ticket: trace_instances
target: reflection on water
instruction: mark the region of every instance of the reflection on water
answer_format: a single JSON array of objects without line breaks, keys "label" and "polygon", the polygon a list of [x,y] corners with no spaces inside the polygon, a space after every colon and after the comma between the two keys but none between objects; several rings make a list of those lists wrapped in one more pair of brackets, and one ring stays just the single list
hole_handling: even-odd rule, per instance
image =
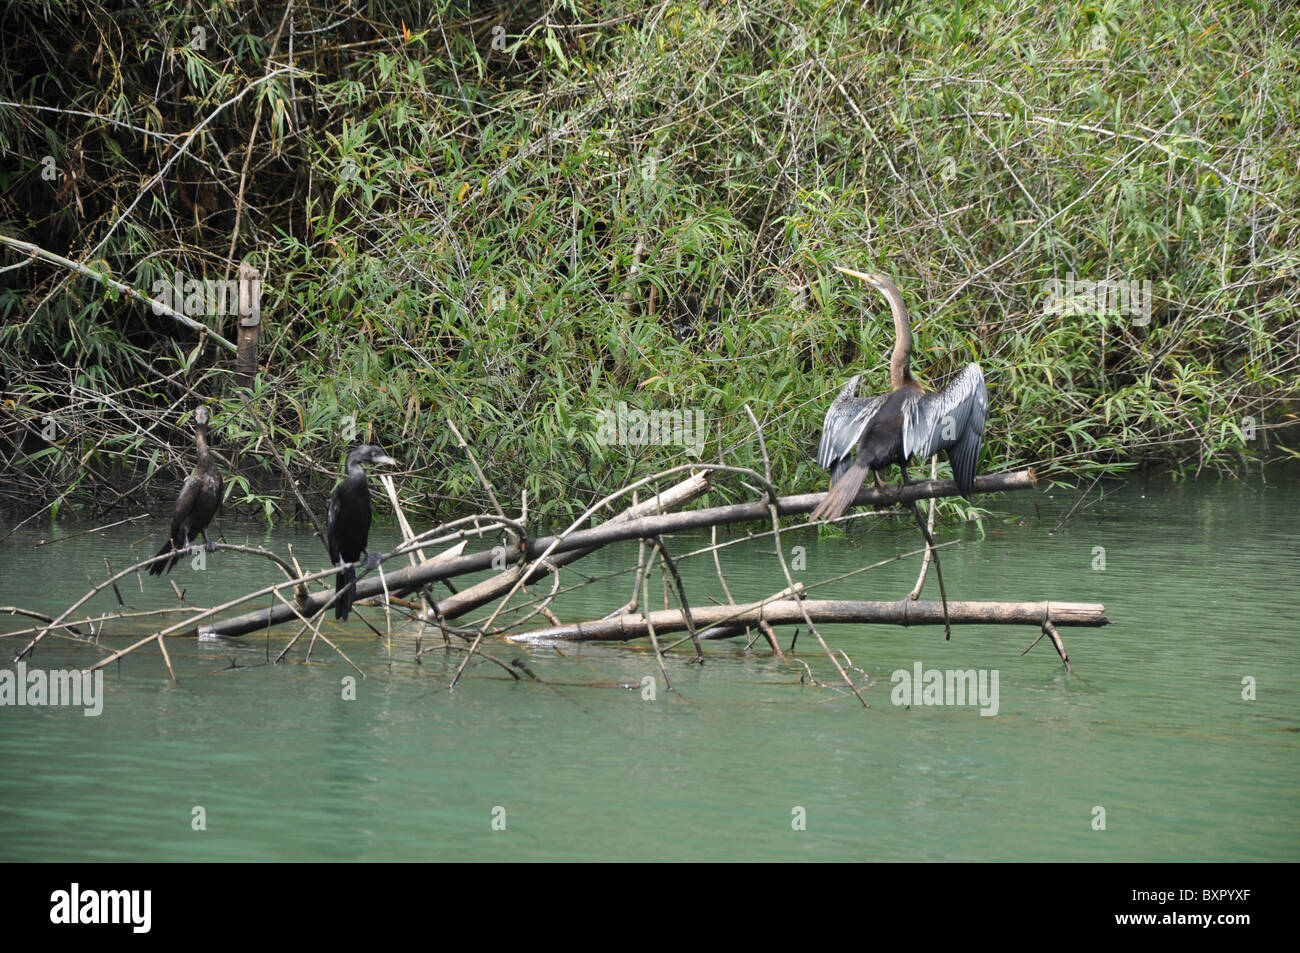
[{"label": "reflection on water", "polygon": [[[783,859],[1300,860],[1296,607],[1300,483],[1127,483],[1090,496],[1062,526],[1057,523],[1080,499],[1074,490],[992,500],[1019,520],[943,529],[945,576],[952,599],[1104,601],[1113,626],[1062,630],[1076,673],[1068,677],[1046,641],[1021,658],[1037,631],[1030,628],[959,627],[947,643],[938,629],[827,626],[827,640],[878,681],[866,692],[870,712],[839,691],[801,683],[803,668],[737,642],[708,644],[702,668],[677,658],[669,667],[676,693],[665,692],[653,655],[640,645],[487,646],[504,663],[519,659],[550,684],[515,682],[492,663],[474,663],[455,695],[445,689],[462,656],[435,646],[417,661],[414,628],[398,621],[390,644],[355,621],[322,630],[365,674],[345,701],[350,665],[321,643],[306,663],[304,641],[281,666],[268,664],[293,631],[205,643],[174,639],[167,644],[180,681],[171,683],[156,648],[148,648],[106,671],[103,715],[87,718],[76,708],[0,707],[0,859]],[[22,528],[0,547],[0,603],[56,614],[103,576],[105,556],[119,568],[150,553],[162,528],[125,527],[37,548],[35,542],[85,527]],[[867,521],[844,540],[789,533],[784,545],[806,547],[806,584],[915,548],[916,530],[900,519]],[[891,672],[923,668],[999,671],[999,712],[983,718],[977,708],[891,705]],[[199,573],[182,562],[170,577],[193,603],[214,605],[266,575],[264,566],[218,552]],[[737,599],[759,598],[784,586],[768,539],[725,551],[726,579]],[[813,591],[813,597],[894,598],[912,588],[918,564],[914,557]],[[596,617],[628,598],[632,579],[621,575],[562,596],[555,609],[565,621]],[[98,649],[50,637],[31,664],[73,669],[102,656]],[[176,604],[166,581],[131,579],[120,586],[132,611]],[[303,533],[250,531],[249,540],[322,562],[320,544]],[[693,602],[722,597],[711,559],[681,563]],[[592,577],[615,572],[636,559],[634,546],[600,551],[572,567]],[[103,644],[114,649],[152,631],[147,620],[112,622]],[[834,671],[805,631],[795,649],[820,680],[834,682]],[[655,700],[615,685],[659,678]],[[707,542],[706,537],[676,537],[679,554]],[[1243,701],[1243,679],[1254,679],[1256,700]],[[369,608],[365,616],[383,632],[384,612]],[[375,526],[377,545],[393,537],[391,527]],[[227,525],[226,540],[243,541],[247,533]],[[91,604],[107,611],[115,601],[105,593]],[[5,632],[27,623],[3,616]],[[1106,830],[1092,829],[1100,807]],[[566,569],[566,586],[584,578]]]}]

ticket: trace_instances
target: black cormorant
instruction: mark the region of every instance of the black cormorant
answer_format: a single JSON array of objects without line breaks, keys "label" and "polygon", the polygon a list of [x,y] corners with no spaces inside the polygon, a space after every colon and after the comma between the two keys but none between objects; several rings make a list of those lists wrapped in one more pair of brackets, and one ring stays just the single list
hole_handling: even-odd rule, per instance
[{"label": "black cormorant", "polygon": [[[361,445],[351,452],[347,459],[344,479],[334,489],[328,505],[326,533],[330,558],[335,565],[356,562],[366,550],[371,519],[371,500],[364,464],[397,465],[396,461],[375,445]],[[337,572],[336,579],[335,619],[348,619],[355,596],[355,569],[349,566]],[[378,554],[368,555],[367,564],[371,568],[378,564]]]},{"label": "black cormorant", "polygon": [[196,466],[184,483],[173,509],[170,536],[156,555],[162,556],[172,551],[172,558],[153,563],[148,570],[150,575],[159,575],[172,569],[187,547],[201,534],[209,552],[215,551],[215,544],[208,541],[205,529],[219,508],[222,499],[223,481],[215,456],[208,444],[209,410],[201,404],[195,411],[195,438],[197,454]]}]

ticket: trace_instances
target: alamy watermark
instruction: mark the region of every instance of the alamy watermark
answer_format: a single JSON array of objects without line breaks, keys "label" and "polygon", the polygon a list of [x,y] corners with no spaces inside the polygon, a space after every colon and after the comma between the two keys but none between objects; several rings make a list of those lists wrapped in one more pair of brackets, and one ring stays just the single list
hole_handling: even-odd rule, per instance
[{"label": "alamy watermark", "polygon": [[892,673],[891,680],[894,684],[890,697],[893,704],[900,706],[980,706],[980,716],[995,716],[999,709],[999,670],[923,670],[922,662],[916,661],[912,671],[900,668]]},{"label": "alamy watermark", "polygon": [[1150,279],[1137,280],[1105,279],[1097,281],[1078,280],[1071,270],[1064,281],[1054,278],[1048,281],[1044,310],[1050,314],[1089,314],[1099,316],[1114,314],[1132,317],[1135,326],[1145,326],[1150,323],[1152,311],[1152,283]]},{"label": "alamy watermark", "polygon": [[83,889],[78,882],[73,882],[68,890],[57,890],[51,893],[50,923],[58,925],[72,925],[85,924],[102,925],[109,924],[130,925],[134,933],[141,934],[151,932],[151,890],[103,890]]},{"label": "alamy watermark", "polygon": [[707,434],[707,424],[702,412],[695,409],[642,411],[636,408],[629,408],[626,402],[620,401],[614,409],[604,409],[597,413],[598,426],[597,441],[600,445],[640,446],[649,445],[665,446],[680,445],[690,454],[697,457],[702,454]]},{"label": "alamy watermark", "polygon": [[84,715],[88,717],[100,716],[103,709],[103,670],[98,670],[92,673],[79,670],[48,670],[36,668],[29,669],[24,661],[16,664],[16,670],[0,669],[0,707],[7,706],[75,706],[85,708]]},{"label": "alamy watermark", "polygon": [[[240,312],[240,283],[239,279],[221,280],[186,278],[178,271],[169,279],[164,278],[154,281],[151,287],[154,303],[152,307],[155,314],[164,314],[166,307],[190,317],[209,317],[232,316]],[[254,300],[246,303],[252,311],[257,312],[260,298],[261,284],[260,280],[249,283]]]}]

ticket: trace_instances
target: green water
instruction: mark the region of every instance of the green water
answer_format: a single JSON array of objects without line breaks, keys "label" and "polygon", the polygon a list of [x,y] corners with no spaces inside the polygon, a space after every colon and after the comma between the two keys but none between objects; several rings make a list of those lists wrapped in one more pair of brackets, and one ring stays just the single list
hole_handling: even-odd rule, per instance
[{"label": "green water", "polygon": [[[827,640],[878,681],[866,692],[871,710],[839,691],[800,683],[801,667],[734,643],[709,643],[703,668],[675,658],[668,669],[677,689],[649,699],[615,684],[660,676],[653,655],[638,645],[488,646],[502,660],[521,659],[550,685],[513,681],[490,663],[474,664],[454,695],[446,687],[462,655],[436,649],[414,664],[414,628],[397,624],[390,647],[355,620],[323,630],[363,671],[354,700],[343,700],[343,679],[355,671],[323,644],[306,663],[301,646],[284,665],[265,664],[292,633],[214,642],[170,640],[175,684],[152,646],[107,670],[103,715],[87,718],[76,708],[0,707],[0,860],[462,860],[469,859],[1300,860],[1300,694],[1296,687],[1300,474],[1269,483],[1136,481],[1093,493],[1058,527],[1079,492],[1018,494],[994,502],[1021,520],[942,529],[944,571],[951,599],[1104,601],[1111,627],[1061,630],[1076,670],[1069,676],[1045,641],[1022,659],[1033,628],[959,627],[947,643],[938,629],[826,626]],[[129,526],[40,547],[38,542],[88,527],[22,528],[0,546],[0,603],[56,614],[102,576],[105,555],[121,567],[156,548],[159,525]],[[861,522],[846,540],[787,533],[785,547],[805,546],[806,568],[795,575],[808,584],[916,547],[916,530],[900,519]],[[983,718],[975,707],[897,707],[890,702],[892,671],[924,667],[999,671],[999,711]],[[213,605],[269,576],[267,565],[219,552],[200,573],[183,562],[171,576],[194,603]],[[727,578],[737,599],[762,597],[785,585],[767,539],[725,550]],[[918,564],[914,557],[812,592],[814,597],[895,598],[912,587]],[[563,596],[554,608],[566,622],[595,617],[626,600],[631,582],[623,576]],[[51,669],[83,666],[103,656],[100,649],[51,637],[29,663]],[[294,549],[319,563],[319,543],[289,531],[264,532],[227,525],[226,540]],[[175,604],[170,585],[148,577],[121,585],[131,610]],[[710,558],[681,564],[694,603],[721,595]],[[592,576],[625,567],[635,548],[609,548],[573,566]],[[805,631],[795,652],[823,682],[835,682],[829,663]],[[117,649],[152,629],[125,621],[112,624],[103,645]],[[707,540],[679,536],[670,544],[680,554]],[[377,525],[373,542],[392,544],[393,529]],[[1255,679],[1257,700],[1242,700],[1244,677]],[[1,639],[8,667],[18,639]],[[1105,808],[1105,830],[1093,830],[1096,807]],[[366,609],[367,618],[383,630],[382,610]],[[196,806],[202,808],[207,829],[193,830]],[[4,632],[27,623],[0,615]],[[1105,570],[1092,568],[1104,546]]]}]

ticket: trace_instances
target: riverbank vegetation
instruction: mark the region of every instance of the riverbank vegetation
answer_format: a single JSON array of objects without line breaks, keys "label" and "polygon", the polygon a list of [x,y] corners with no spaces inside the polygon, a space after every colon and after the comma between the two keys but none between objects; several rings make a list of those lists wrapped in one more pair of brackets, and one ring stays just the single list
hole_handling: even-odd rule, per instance
[{"label": "riverbank vegetation", "polygon": [[[917,373],[933,387],[970,359],[982,363],[991,398],[982,471],[1036,466],[1046,478],[1079,481],[1154,463],[1175,476],[1249,468],[1297,454],[1298,366],[1300,16],[1291,4],[1197,0],[1038,4],[569,0],[553,3],[168,3],[12,3],[0,12],[0,234],[50,251],[179,308],[213,333],[200,335],[94,279],[5,245],[0,260],[0,448],[7,476],[0,504],[113,513],[171,494],[193,460],[189,418],[198,399],[212,406],[214,446],[229,460],[227,509],[276,521],[296,515],[296,494],[323,501],[350,445],[376,441],[405,464],[404,505],[428,520],[488,508],[486,492],[446,421],[455,420],[502,500],[528,495],[533,516],[567,516],[636,476],[692,459],[697,434],[601,430],[612,414],[671,412],[704,425],[699,458],[763,469],[747,404],[763,426],[775,484],[792,493],[825,487],[814,457],[823,411],[846,377],[866,372],[863,389],[884,390],[893,331],[883,300],[832,271],[836,263],[893,275],[914,314]],[[235,386],[231,356],[212,336],[235,337],[235,316],[215,292],[246,260],[263,273],[261,371],[250,391]]]}]

